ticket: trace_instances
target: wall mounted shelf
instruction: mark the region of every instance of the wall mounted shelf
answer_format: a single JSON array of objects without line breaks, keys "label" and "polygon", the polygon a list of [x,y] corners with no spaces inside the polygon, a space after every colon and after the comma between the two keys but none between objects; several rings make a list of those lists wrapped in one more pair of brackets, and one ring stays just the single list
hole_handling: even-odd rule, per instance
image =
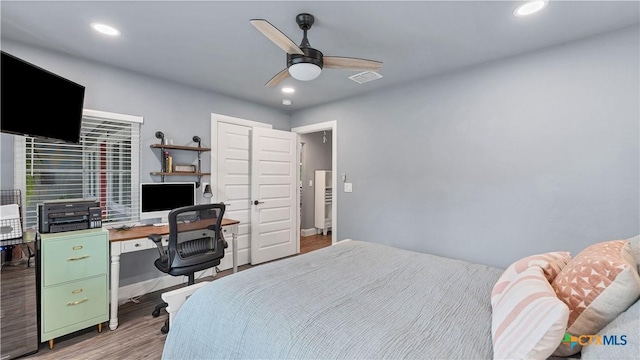
[{"label": "wall mounted shelf", "polygon": [[[160,149],[161,151],[162,171],[150,172],[150,175],[155,176],[160,176],[163,183],[166,176],[191,176],[199,178],[195,186],[199,187],[201,178],[212,174],[208,172],[201,172],[201,152],[211,151],[212,148],[188,146],[165,144],[152,144],[149,148],[156,149]],[[167,158],[166,153],[167,150],[171,150],[190,151],[197,152],[198,163],[195,172],[175,172],[170,169],[166,169]]]}]

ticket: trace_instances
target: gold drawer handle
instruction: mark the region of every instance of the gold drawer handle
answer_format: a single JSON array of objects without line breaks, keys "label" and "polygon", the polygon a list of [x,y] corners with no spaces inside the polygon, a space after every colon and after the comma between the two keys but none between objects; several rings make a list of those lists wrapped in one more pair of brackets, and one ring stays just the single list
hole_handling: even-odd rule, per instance
[{"label": "gold drawer handle", "polygon": [[67,261],[74,261],[79,260],[86,259],[90,257],[89,255],[85,255],[83,256],[72,258],[68,258]]},{"label": "gold drawer handle", "polygon": [[83,289],[81,288],[79,289],[74,290],[70,293],[74,294],[77,294],[83,292]]},{"label": "gold drawer handle", "polygon": [[79,250],[83,249],[83,246],[74,246],[73,245],[72,250]]},{"label": "gold drawer handle", "polygon": [[84,298],[84,299],[72,302],[67,303],[67,306],[74,306],[88,301],[89,300],[88,298]]}]

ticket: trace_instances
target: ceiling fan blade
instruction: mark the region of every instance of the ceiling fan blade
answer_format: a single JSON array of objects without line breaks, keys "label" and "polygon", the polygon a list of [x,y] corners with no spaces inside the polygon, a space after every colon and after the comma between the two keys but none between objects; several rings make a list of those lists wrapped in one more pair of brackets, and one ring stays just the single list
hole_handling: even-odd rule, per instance
[{"label": "ceiling fan blade", "polygon": [[285,69],[281,71],[269,80],[265,85],[265,86],[270,87],[276,86],[277,85],[284,80],[290,76],[288,69],[289,68],[285,68]]},{"label": "ceiling fan blade", "polygon": [[378,61],[348,57],[328,56],[323,57],[323,64],[325,68],[349,69],[350,70],[377,70],[382,68],[383,63]]},{"label": "ceiling fan blade", "polygon": [[260,31],[264,35],[270,40],[282,49],[289,54],[297,54],[304,55],[303,51],[289,38],[274,26],[267,21],[263,19],[253,19],[249,22]]}]

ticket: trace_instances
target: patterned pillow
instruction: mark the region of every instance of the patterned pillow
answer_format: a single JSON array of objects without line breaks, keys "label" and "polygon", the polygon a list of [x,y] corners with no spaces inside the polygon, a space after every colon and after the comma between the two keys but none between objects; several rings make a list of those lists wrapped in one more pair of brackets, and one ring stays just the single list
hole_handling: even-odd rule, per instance
[{"label": "patterned pillow", "polygon": [[492,335],[494,359],[545,359],[550,356],[562,341],[565,331],[569,314],[569,309],[556,295],[540,267],[529,267],[517,275],[505,288],[503,294],[493,307],[492,318]]},{"label": "patterned pillow", "polygon": [[[626,309],[640,296],[640,278],[627,240],[618,240],[599,243],[587,247],[566,265],[552,283],[554,289],[559,299],[566,303],[570,310],[567,332],[573,336],[594,335]],[[555,356],[567,356],[577,353],[582,348],[579,344],[572,349],[562,343],[554,353]]]},{"label": "patterned pillow", "polygon": [[571,257],[569,252],[557,251],[559,252],[551,252],[529,256],[521,259],[511,264],[503,273],[494,286],[491,295],[491,302],[493,306],[499,299],[502,293],[511,281],[518,275],[530,267],[537,267],[541,268],[546,279],[551,283],[564,266],[570,261]]}]

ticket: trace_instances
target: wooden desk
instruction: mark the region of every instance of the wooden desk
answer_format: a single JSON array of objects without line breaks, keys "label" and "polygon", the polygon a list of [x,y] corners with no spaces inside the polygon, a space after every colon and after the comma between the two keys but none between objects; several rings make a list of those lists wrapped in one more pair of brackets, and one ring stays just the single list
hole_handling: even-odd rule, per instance
[{"label": "wooden desk", "polygon": [[[118,326],[118,293],[119,289],[120,255],[126,253],[156,248],[156,245],[146,237],[151,234],[169,235],[169,225],[157,226],[139,226],[126,230],[121,231],[113,229],[109,229],[110,253],[110,319],[109,326],[111,330],[115,330]],[[232,238],[232,249],[233,273],[237,272],[237,238],[239,221],[225,218],[222,219],[222,231],[226,238],[230,233]],[[215,220],[211,219],[192,223],[180,224],[180,228],[202,228],[202,223],[207,221],[213,224]],[[166,246],[168,242],[168,237],[163,238],[163,245]]]}]

